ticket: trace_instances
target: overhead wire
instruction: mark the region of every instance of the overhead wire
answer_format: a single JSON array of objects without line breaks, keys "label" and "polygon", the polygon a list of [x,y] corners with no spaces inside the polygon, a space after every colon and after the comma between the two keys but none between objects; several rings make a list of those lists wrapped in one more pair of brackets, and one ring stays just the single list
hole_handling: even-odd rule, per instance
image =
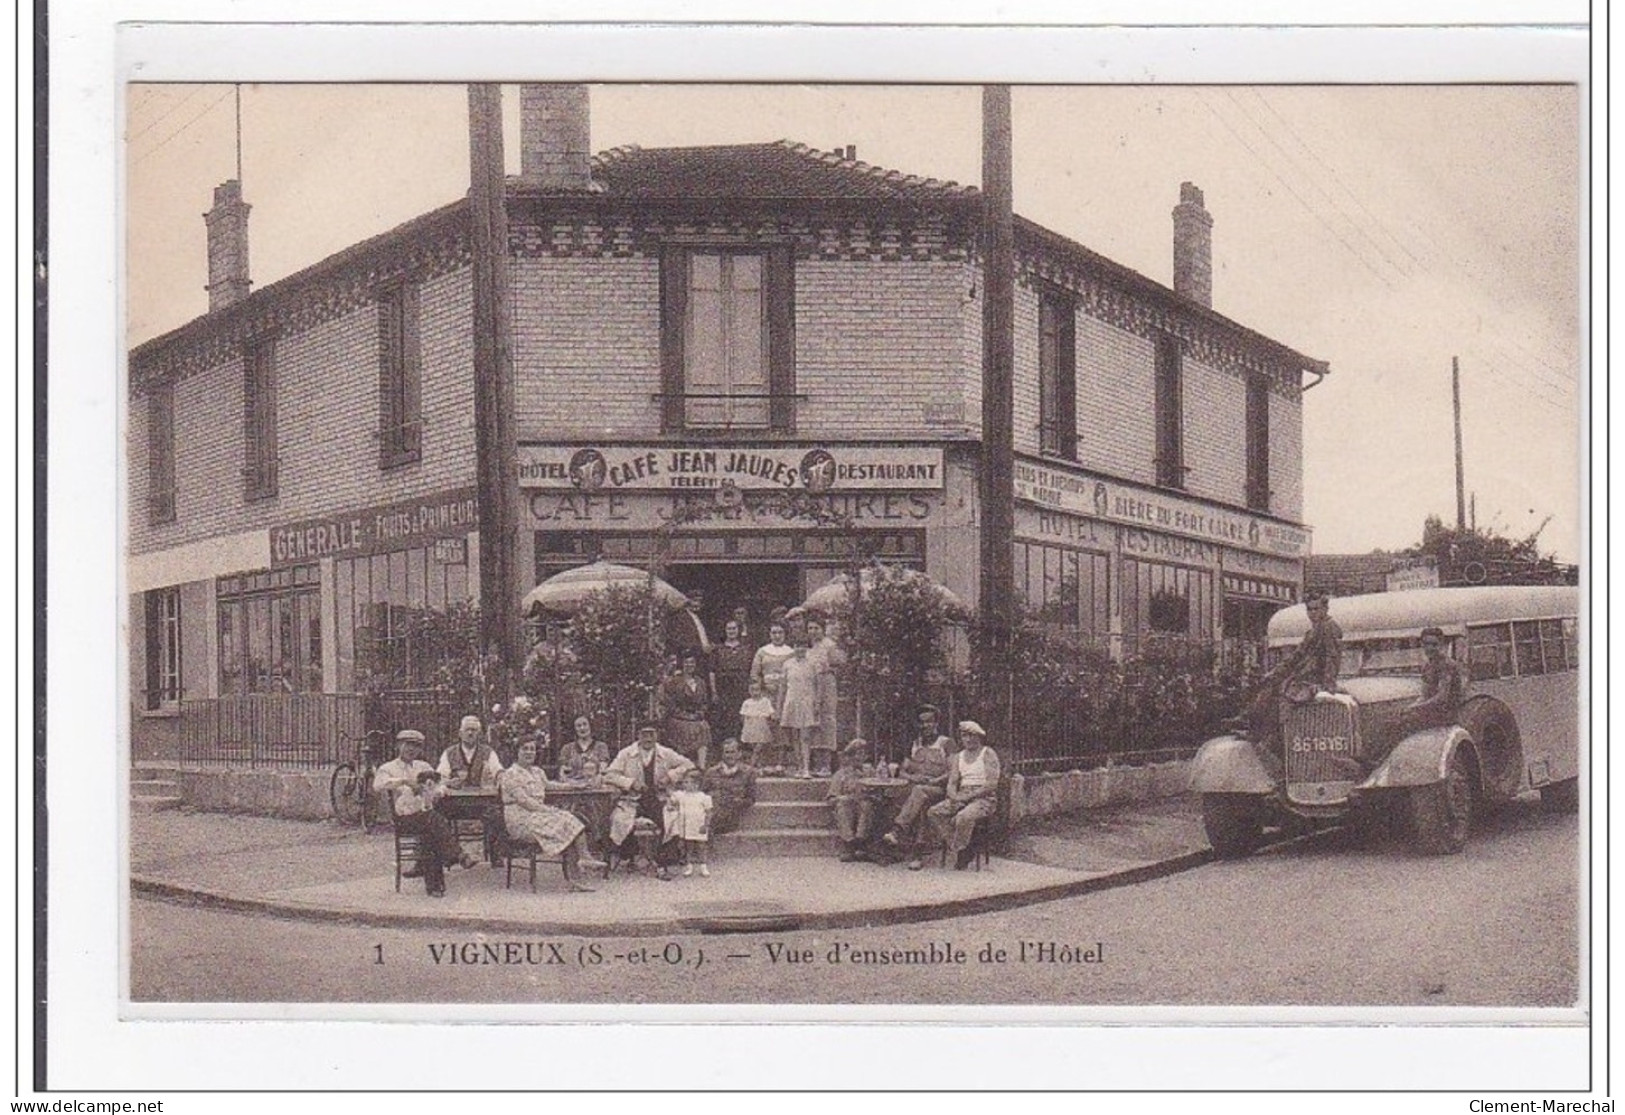
[{"label": "overhead wire", "polygon": [[224,102],[233,93],[229,86],[226,91],[190,118],[178,128],[134,160],[134,164],[138,165],[147,161],[166,145],[185,132],[215,108]]},{"label": "overhead wire", "polygon": [[145,135],[203,91],[206,87],[202,85],[195,85],[180,100],[171,105],[137,132],[128,136],[127,143],[131,143]]}]

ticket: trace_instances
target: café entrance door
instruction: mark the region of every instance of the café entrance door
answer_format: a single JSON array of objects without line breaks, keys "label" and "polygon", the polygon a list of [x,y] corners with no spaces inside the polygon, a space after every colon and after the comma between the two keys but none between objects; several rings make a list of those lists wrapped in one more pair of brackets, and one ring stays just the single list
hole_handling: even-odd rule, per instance
[{"label": "caf\u00e9 entrance door", "polygon": [[700,616],[712,641],[721,642],[725,622],[736,608],[745,607],[750,625],[748,641],[753,647],[767,642],[769,616],[774,608],[794,608],[802,599],[800,568],[795,562],[777,563],[673,564],[669,567],[667,579],[677,589],[691,596],[697,593],[702,597]]}]

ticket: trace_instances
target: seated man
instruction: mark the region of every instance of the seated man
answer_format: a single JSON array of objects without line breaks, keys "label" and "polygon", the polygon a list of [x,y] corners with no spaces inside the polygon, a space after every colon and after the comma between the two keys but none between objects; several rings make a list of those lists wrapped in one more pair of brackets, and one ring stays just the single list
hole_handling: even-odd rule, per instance
[{"label": "seated man", "polygon": [[620,751],[603,775],[604,783],[622,791],[623,797],[611,818],[610,841],[617,853],[630,864],[636,860],[627,847],[628,837],[638,836],[637,847],[662,879],[670,879],[669,867],[676,857],[663,840],[665,802],[671,791],[681,784],[682,776],[695,765],[678,752],[658,743],[658,724],[647,720],[640,726],[637,741]]},{"label": "seated man", "polygon": [[861,739],[853,739],[841,752],[838,766],[829,783],[828,798],[832,803],[837,827],[843,846],[839,857],[842,862],[850,862],[863,858],[862,849],[872,830],[876,802],[867,792],[861,780],[873,773],[869,760],[868,743]]},{"label": "seated man", "polygon": [[[976,823],[993,815],[997,807],[997,791],[1001,772],[998,756],[985,742],[986,732],[977,722],[966,720],[958,725],[958,735],[961,748],[951,759],[945,798],[926,812],[937,841],[955,854],[955,869],[963,870],[970,862],[968,847]],[[917,871],[923,865],[917,857],[907,865]]]},{"label": "seated man", "polygon": [[486,789],[495,792],[497,776],[503,768],[495,752],[483,739],[483,724],[477,716],[463,716],[459,730],[459,741],[444,750],[439,761],[438,772],[448,788]]},{"label": "seated man", "polygon": [[1452,724],[1466,699],[1469,681],[1466,668],[1448,656],[1446,637],[1442,629],[1429,626],[1419,634],[1425,658],[1422,673],[1423,693],[1406,709],[1408,729],[1412,731]]},{"label": "seated man", "polygon": [[734,831],[738,826],[744,814],[755,801],[757,770],[743,761],[741,743],[734,739],[727,739],[722,742],[722,760],[705,771],[703,784],[705,792],[714,800],[710,832],[718,834]]},{"label": "seated man", "polygon": [[916,739],[911,753],[902,764],[900,775],[910,783],[908,791],[889,830],[882,837],[883,842],[894,847],[912,845],[918,841],[920,823],[928,808],[944,799],[949,772],[950,758],[946,748],[947,738],[936,734],[934,718],[929,730]]},{"label": "seated man", "polygon": [[404,875],[424,878],[428,895],[438,897],[445,894],[444,871],[446,865],[459,863],[466,868],[474,866],[473,858],[463,854],[449,821],[434,809],[434,801],[442,792],[436,772],[418,756],[424,737],[421,732],[408,729],[397,733],[397,758],[380,765],[374,776],[373,789],[390,795],[397,830],[418,836],[418,862]]}]

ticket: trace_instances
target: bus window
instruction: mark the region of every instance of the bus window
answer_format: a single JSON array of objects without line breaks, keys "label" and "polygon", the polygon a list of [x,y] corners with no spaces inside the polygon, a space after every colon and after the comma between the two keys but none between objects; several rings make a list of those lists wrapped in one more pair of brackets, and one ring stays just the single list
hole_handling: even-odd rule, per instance
[{"label": "bus window", "polygon": [[1565,659],[1565,643],[1561,620],[1540,620],[1539,625],[1543,659],[1548,673],[1560,672],[1568,668]]},{"label": "bus window", "polygon": [[1561,623],[1566,653],[1567,668],[1572,669],[1578,669],[1580,665],[1577,634],[1577,619],[1562,619]]},{"label": "bus window", "polygon": [[1513,629],[1516,652],[1517,672],[1520,677],[1537,676],[1547,672],[1541,652],[1539,625],[1537,621],[1518,621],[1513,623]]},{"label": "bus window", "polygon": [[1471,679],[1475,681],[1491,680],[1512,675],[1512,645],[1509,630],[1505,624],[1491,626],[1473,627],[1468,630],[1469,666]]}]

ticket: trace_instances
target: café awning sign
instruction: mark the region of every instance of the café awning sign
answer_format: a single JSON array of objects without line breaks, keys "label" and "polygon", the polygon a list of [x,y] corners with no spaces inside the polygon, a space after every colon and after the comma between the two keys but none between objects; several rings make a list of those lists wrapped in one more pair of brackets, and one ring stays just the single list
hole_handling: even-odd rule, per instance
[{"label": "caf\u00e9 awning sign", "polygon": [[523,445],[518,448],[518,476],[520,488],[586,491],[687,491],[711,489],[801,491],[811,492],[932,490],[944,487],[942,448],[925,446],[647,446],[614,445],[590,446]]}]

